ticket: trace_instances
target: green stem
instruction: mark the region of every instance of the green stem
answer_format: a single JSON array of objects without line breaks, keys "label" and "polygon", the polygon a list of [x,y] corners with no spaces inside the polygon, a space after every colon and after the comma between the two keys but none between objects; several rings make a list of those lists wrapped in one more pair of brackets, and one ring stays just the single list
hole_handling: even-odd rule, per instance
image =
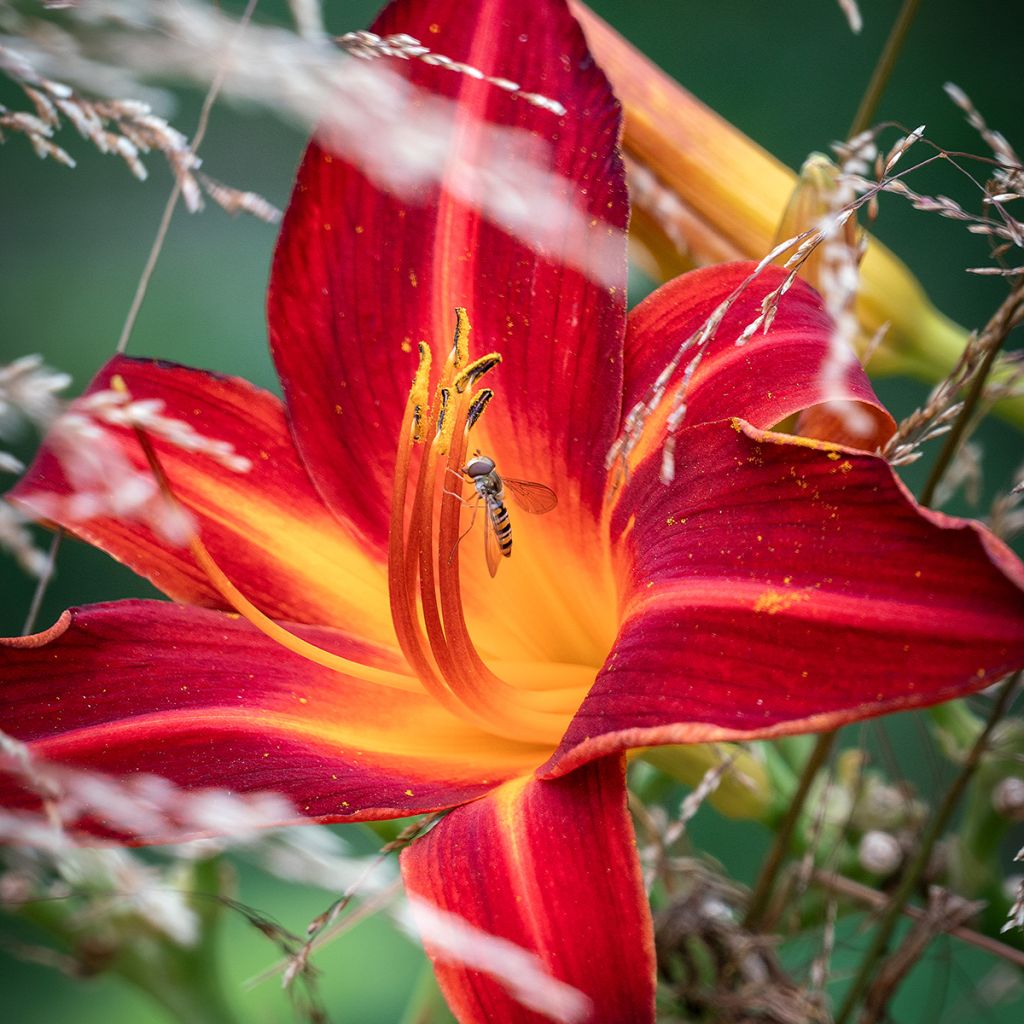
[{"label": "green stem", "polygon": [[190,904],[200,921],[198,943],[193,947],[183,947],[167,940],[152,942],[143,936],[141,941],[124,943],[114,967],[116,972],[142,990],[184,1024],[236,1024],[237,1018],[224,992],[220,967],[219,934],[224,909],[217,898],[224,890],[226,865],[221,857],[198,861],[193,867]]},{"label": "green stem", "polygon": [[947,826],[966,788],[976,771],[987,746],[989,737],[1007,709],[1021,675],[1019,671],[1005,682],[991,709],[982,732],[971,749],[962,768],[930,820],[913,859],[908,865],[896,889],[890,898],[858,971],[835,1018],[835,1024],[846,1024],[874,977],[878,962],[885,954],[896,926],[912,894],[917,887],[928,865],[933,848]]},{"label": "green stem", "polygon": [[440,991],[432,965],[429,961],[425,961],[414,987],[409,1001],[403,1013],[400,1024],[454,1024],[454,1020]]},{"label": "green stem", "polygon": [[[221,892],[223,863],[217,858],[197,863],[193,869],[190,903],[199,920],[199,936],[195,947],[181,946],[146,922],[128,918],[121,922],[106,922],[101,934],[106,945],[101,961],[93,967],[94,971],[104,971],[133,985],[182,1024],[237,1024],[237,1019],[223,991],[219,966],[218,936],[221,907],[215,897]],[[56,938],[76,960],[89,955],[81,922],[82,902],[76,898],[65,901],[42,900],[25,904],[18,914]]]},{"label": "green stem", "polygon": [[959,765],[968,753],[983,728],[983,721],[967,706],[966,701],[961,699],[946,702],[929,708],[928,714],[934,728],[936,740],[945,756]]},{"label": "green stem", "polygon": [[888,83],[904,43],[908,31],[916,15],[920,0],[904,0],[903,6],[884,47],[850,128],[848,138],[852,138],[869,128],[873,122],[877,108]]},{"label": "green stem", "polygon": [[744,929],[755,931],[761,926],[770,901],[779,868],[791,845],[794,831],[813,783],[820,769],[827,760],[836,737],[836,732],[821,733],[804,767],[791,803],[777,830],[775,839],[755,884],[744,922]]},{"label": "green stem", "polygon": [[935,492],[953,459],[962,441],[975,411],[983,396],[986,383],[997,356],[1010,332],[1021,320],[1024,315],[1024,281],[1019,281],[987,324],[977,344],[985,353],[982,362],[974,376],[962,408],[937,458],[919,499],[922,505],[930,506],[934,500]]}]

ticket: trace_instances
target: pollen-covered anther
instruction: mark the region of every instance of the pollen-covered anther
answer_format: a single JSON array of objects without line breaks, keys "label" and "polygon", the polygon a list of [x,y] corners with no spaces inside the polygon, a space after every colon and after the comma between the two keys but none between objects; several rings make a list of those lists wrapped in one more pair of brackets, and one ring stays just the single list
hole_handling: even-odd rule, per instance
[{"label": "pollen-covered anther", "polygon": [[419,361],[410,392],[409,402],[412,412],[411,436],[414,443],[420,443],[423,438],[423,421],[428,412],[430,375],[432,359],[430,347],[424,342],[420,342],[418,347],[419,355]]},{"label": "pollen-covered anther", "polygon": [[485,375],[502,361],[501,353],[490,353],[475,360],[463,369],[455,379],[455,388],[458,393],[463,393],[467,388],[473,386]]},{"label": "pollen-covered anther", "polygon": [[435,437],[435,442],[439,454],[447,454],[448,444],[451,438],[453,421],[448,412],[451,401],[451,389],[446,387],[440,387],[438,394],[438,408]]},{"label": "pollen-covered anther", "polygon": [[455,370],[460,370],[467,364],[469,349],[469,338],[471,326],[466,309],[458,306],[455,310],[456,318],[456,325],[451,360]]},{"label": "pollen-covered anther", "polygon": [[492,389],[483,389],[472,398],[467,415],[466,426],[467,432],[473,428],[482,415],[491,399],[495,396]]}]

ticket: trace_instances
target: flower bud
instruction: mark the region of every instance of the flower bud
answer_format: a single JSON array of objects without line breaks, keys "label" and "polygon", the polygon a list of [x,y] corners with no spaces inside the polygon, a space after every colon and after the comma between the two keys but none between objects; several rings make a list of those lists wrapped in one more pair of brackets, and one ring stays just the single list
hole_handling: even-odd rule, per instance
[{"label": "flower bud", "polygon": [[903,860],[903,853],[899,841],[891,834],[877,830],[870,830],[863,835],[858,846],[857,855],[860,866],[873,875],[886,876],[893,874],[900,866]]},{"label": "flower bud", "polygon": [[1024,779],[1012,776],[1001,779],[994,788],[991,799],[993,807],[997,813],[1013,822],[1024,822]]},{"label": "flower bud", "polygon": [[[608,76],[625,112],[623,141],[634,204],[632,238],[647,249],[646,265],[669,277],[691,267],[733,258],[762,259],[770,250],[798,182],[796,174],[677,83],[580,2],[571,5],[585,32],[591,51]],[[967,332],[935,309],[910,271],[886,246],[871,238],[862,263],[856,311],[860,323],[862,348],[888,323],[886,335],[871,363],[873,373],[910,374],[931,383],[943,378],[957,363],[967,339]],[[999,409],[1013,421],[1024,424],[1024,401],[1002,402]]]}]

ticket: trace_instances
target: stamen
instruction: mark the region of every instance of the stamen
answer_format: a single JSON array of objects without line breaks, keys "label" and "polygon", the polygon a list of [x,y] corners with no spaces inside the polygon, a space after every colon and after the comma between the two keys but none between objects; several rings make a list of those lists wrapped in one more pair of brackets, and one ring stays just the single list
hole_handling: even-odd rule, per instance
[{"label": "stamen", "polygon": [[439,408],[436,429],[436,438],[440,439],[443,433],[451,394],[450,389],[446,387],[441,387],[439,393]]},{"label": "stamen", "polygon": [[[418,346],[419,354],[419,361],[408,401],[412,408],[412,440],[414,444],[422,441],[422,428],[423,418],[428,408],[429,394],[429,383],[431,363],[431,352],[429,346],[421,341]],[[404,431],[400,438],[400,445],[404,446]]]},{"label": "stamen", "polygon": [[[417,565],[415,559],[409,559],[404,541],[406,496],[412,448],[421,441],[424,412],[429,413],[427,402],[431,356],[429,346],[421,342],[419,349],[420,360],[407,401],[399,436],[392,501],[388,556],[389,595],[393,623],[399,644],[411,668],[431,695],[456,716],[469,719],[482,727],[486,725],[469,714],[447,688],[431,656],[430,649],[416,616],[414,594]],[[414,533],[418,529],[414,510],[410,531]],[[428,454],[424,454],[422,462],[428,462]]]},{"label": "stamen", "polygon": [[[459,500],[452,493],[442,494],[441,517],[451,527],[443,527],[439,553],[435,551],[434,513],[438,471],[444,464],[446,481],[451,472],[461,479],[460,467],[465,452],[468,412],[476,406],[477,420],[488,400],[452,386],[461,374],[456,363],[469,355],[465,340],[469,325],[465,311],[457,311],[456,340],[437,387],[437,410],[432,439],[421,460],[405,552],[406,607],[414,610],[417,596],[433,663],[456,699],[474,720],[484,719],[488,731],[511,738],[535,742],[556,742],[566,726],[566,714],[543,716],[529,705],[550,700],[550,694],[526,694],[508,685],[488,669],[473,647],[462,614],[457,565],[448,565],[458,527]],[[461,373],[474,372],[476,379],[500,361],[494,357],[483,357]]]},{"label": "stamen", "polygon": [[[522,718],[534,730],[534,736],[546,736],[554,741],[559,739],[566,723],[566,709],[563,694],[541,691],[524,691],[511,686],[492,672],[480,656],[471,639],[465,619],[462,598],[457,544],[460,506],[454,495],[445,494],[442,501],[439,534],[440,552],[451,551],[451,556],[442,559],[439,570],[441,603],[445,635],[455,655],[455,664],[462,669],[467,682],[478,700],[496,709],[502,718]],[[463,464],[467,452],[469,427],[468,414],[455,426],[460,443],[451,445],[445,474],[450,474]],[[469,401],[470,412],[479,399],[479,394]],[[544,712],[555,712],[550,718]]]}]

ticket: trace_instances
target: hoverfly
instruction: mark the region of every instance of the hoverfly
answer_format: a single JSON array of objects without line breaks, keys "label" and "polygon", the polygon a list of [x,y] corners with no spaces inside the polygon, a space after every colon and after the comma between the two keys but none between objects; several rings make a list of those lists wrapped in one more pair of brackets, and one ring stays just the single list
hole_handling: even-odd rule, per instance
[{"label": "hoverfly", "polygon": [[502,556],[510,557],[512,548],[512,529],[504,499],[507,492],[524,511],[539,515],[550,511],[557,505],[557,496],[551,489],[541,483],[501,477],[497,472],[494,460],[477,452],[462,469],[462,473],[475,488],[478,496],[477,509],[482,504],[486,511],[484,536],[486,563],[491,576],[495,576]]}]

